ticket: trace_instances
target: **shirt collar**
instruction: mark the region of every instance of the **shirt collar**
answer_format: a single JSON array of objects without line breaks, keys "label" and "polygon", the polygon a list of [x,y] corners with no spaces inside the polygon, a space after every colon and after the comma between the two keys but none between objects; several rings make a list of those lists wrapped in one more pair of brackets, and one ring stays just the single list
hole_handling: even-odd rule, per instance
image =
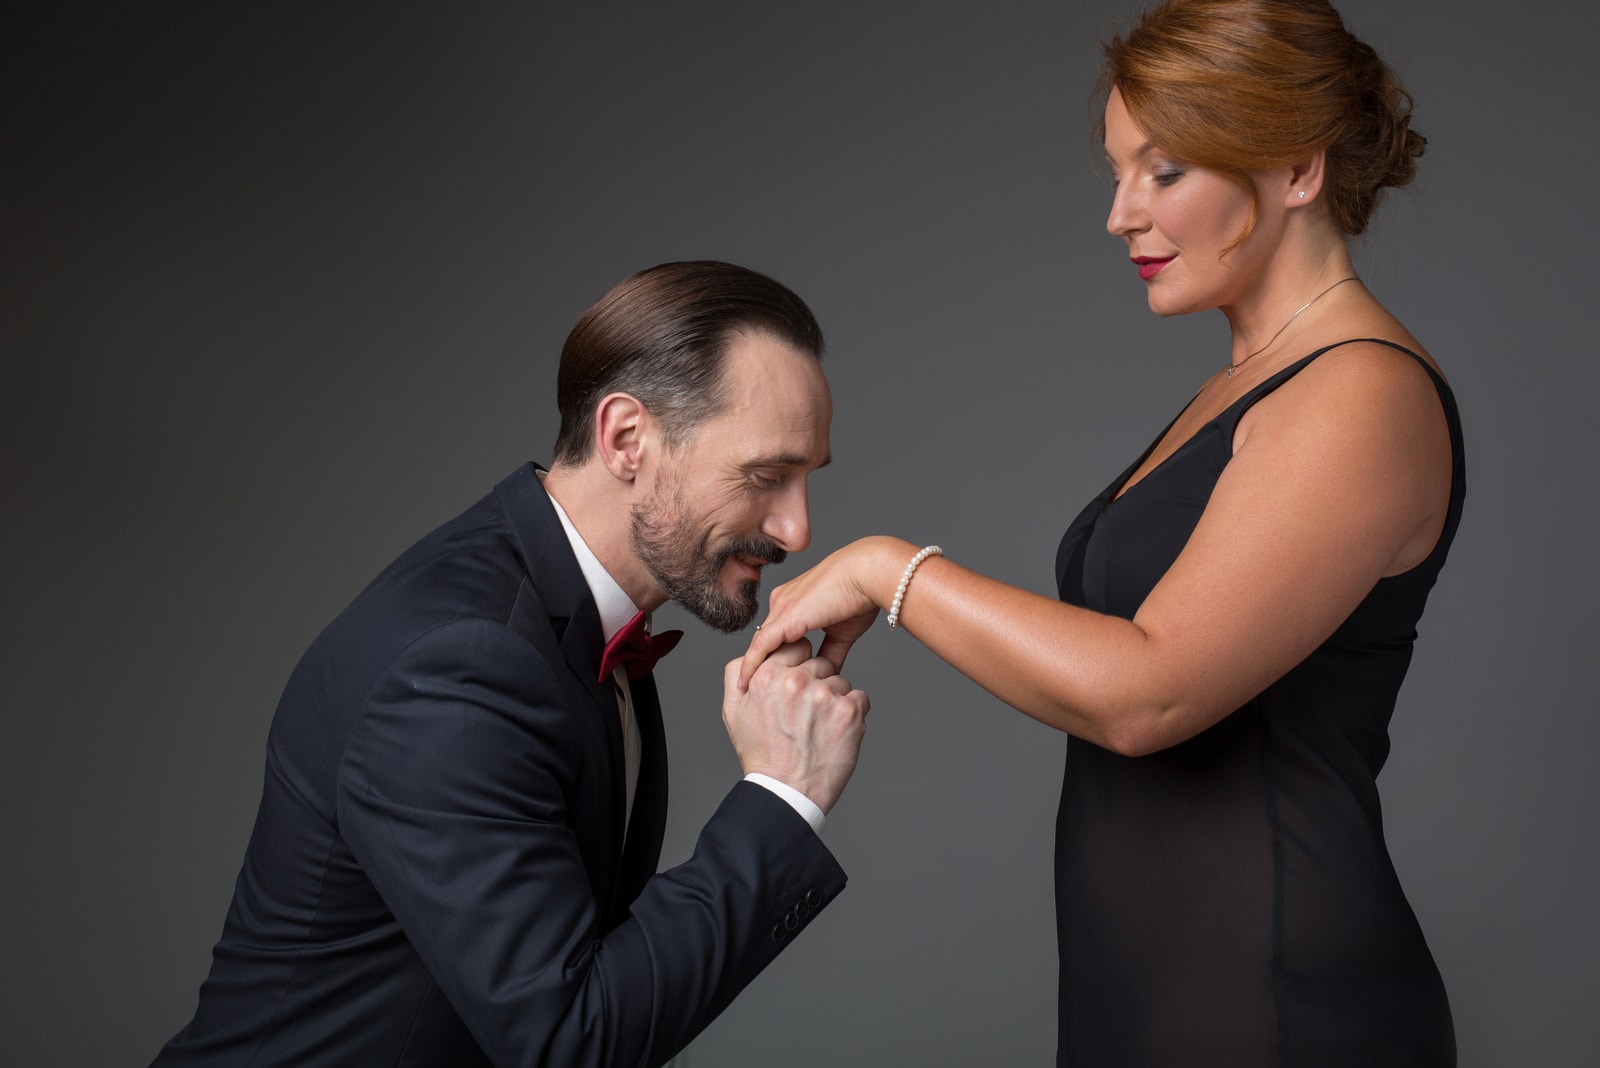
[{"label": "shirt collar", "polygon": [[601,563],[581,536],[560,504],[552,495],[550,501],[563,528],[598,609],[604,637],[607,642],[633,618],[640,610]]}]

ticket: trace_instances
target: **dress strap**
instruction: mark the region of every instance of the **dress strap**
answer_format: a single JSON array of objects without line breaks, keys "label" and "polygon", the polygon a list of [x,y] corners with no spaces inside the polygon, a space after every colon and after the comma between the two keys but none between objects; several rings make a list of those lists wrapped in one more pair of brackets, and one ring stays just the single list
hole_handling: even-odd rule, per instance
[{"label": "dress strap", "polygon": [[1248,393],[1219,418],[1219,422],[1227,421],[1227,434],[1231,437],[1245,411],[1288,381],[1317,358],[1334,349],[1348,344],[1366,342],[1380,344],[1405,354],[1418,363],[1428,375],[1436,390],[1445,416],[1451,441],[1452,459],[1452,487],[1445,525],[1440,537],[1429,557],[1408,573],[1415,573],[1444,553],[1453,539],[1461,517],[1465,491],[1464,442],[1458,407],[1451,387],[1433,366],[1413,350],[1387,339],[1369,337],[1347,339],[1323,346],[1280,371]]},{"label": "dress strap", "polygon": [[1395,342],[1386,339],[1369,337],[1346,339],[1328,344],[1312,352],[1276,373],[1244,395],[1222,415],[1230,422],[1230,433],[1240,417],[1262,398],[1277,390],[1311,363],[1329,351],[1350,344],[1367,342],[1379,344],[1396,350],[1412,358],[1428,373],[1445,404],[1447,417],[1454,427],[1454,402],[1449,397],[1449,387],[1428,362],[1415,352]]}]

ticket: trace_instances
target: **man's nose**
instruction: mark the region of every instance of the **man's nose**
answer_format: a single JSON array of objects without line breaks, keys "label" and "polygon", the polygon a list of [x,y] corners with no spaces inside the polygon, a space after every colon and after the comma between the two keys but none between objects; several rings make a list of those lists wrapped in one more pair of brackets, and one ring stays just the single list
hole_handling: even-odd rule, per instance
[{"label": "man's nose", "polygon": [[769,512],[762,525],[762,532],[787,552],[801,552],[810,545],[810,531],[807,489],[804,480],[797,480],[781,496],[778,506]]}]

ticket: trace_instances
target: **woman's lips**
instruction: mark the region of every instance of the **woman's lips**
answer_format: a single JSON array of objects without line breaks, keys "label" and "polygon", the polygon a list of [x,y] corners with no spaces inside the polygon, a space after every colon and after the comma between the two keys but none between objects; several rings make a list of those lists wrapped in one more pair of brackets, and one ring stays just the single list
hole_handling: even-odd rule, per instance
[{"label": "woman's lips", "polygon": [[1132,262],[1137,265],[1140,277],[1147,281],[1156,276],[1174,257],[1157,258],[1147,257],[1133,257]]}]

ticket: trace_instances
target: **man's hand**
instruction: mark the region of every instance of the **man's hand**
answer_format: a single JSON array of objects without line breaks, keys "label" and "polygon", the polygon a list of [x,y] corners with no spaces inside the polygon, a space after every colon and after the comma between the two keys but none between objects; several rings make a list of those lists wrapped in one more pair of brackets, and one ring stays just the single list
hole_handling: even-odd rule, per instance
[{"label": "man's hand", "polygon": [[809,642],[802,640],[781,646],[757,667],[744,690],[737,688],[741,660],[733,660],[725,668],[723,714],[724,723],[745,773],[763,773],[800,791],[826,813],[837,801],[855,768],[870,703],[865,692],[853,689],[828,660],[812,656]]}]

